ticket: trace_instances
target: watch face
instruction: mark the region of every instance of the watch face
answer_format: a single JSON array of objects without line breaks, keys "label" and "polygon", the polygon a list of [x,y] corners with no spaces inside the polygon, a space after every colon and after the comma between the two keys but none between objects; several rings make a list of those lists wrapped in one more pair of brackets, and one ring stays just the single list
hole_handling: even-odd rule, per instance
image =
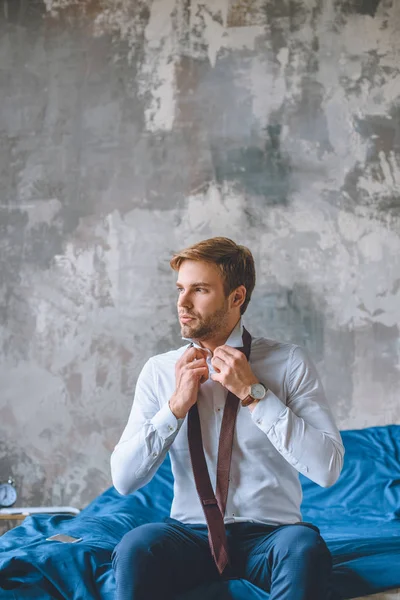
[{"label": "watch face", "polygon": [[17,494],[16,490],[14,486],[8,483],[0,484],[0,507],[8,507],[12,506],[15,502],[17,498]]},{"label": "watch face", "polygon": [[255,398],[256,400],[260,400],[263,399],[266,394],[266,389],[263,384],[257,383],[258,384],[253,384],[251,387],[251,396]]}]

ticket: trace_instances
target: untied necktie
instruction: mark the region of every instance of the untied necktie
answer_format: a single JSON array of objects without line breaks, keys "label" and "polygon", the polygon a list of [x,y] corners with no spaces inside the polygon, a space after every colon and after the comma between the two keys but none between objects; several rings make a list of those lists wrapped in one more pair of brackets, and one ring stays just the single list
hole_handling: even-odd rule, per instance
[{"label": "untied necktie", "polygon": [[[200,421],[197,403],[192,406],[188,414],[188,439],[190,455],[197,492],[204,512],[208,528],[208,535],[211,552],[219,572],[221,576],[229,563],[229,555],[224,520],[229,484],[229,477],[235,424],[240,400],[232,392],[228,392],[225,405],[221,427],[218,450],[216,490],[215,495],[211,484],[203,447]],[[249,361],[251,345],[251,334],[243,327],[243,347],[238,349],[242,351]]]}]

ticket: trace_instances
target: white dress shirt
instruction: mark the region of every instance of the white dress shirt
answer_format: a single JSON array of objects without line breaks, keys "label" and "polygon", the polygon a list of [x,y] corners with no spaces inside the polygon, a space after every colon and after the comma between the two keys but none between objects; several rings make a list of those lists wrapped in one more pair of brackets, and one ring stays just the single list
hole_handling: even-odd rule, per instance
[{"label": "white dress shirt", "polygon": [[[252,338],[250,362],[253,373],[269,390],[265,398],[257,404],[253,412],[241,406],[238,411],[233,446],[229,488],[224,523],[249,521],[275,525],[300,521],[302,493],[298,471],[325,488],[334,484],[342,470],[344,450],[341,438],[327,403],[321,382],[314,365],[303,348],[293,344],[281,343],[264,338]],[[174,495],[170,516],[184,523],[205,523],[205,518],[195,486],[187,438],[187,419],[177,419],[170,410],[168,402],[175,390],[175,364],[188,345],[178,349],[150,358],[144,366],[137,381],[135,397],[127,425],[111,457],[111,469],[114,486],[123,495],[131,493],[150,482],[169,450],[174,481]],[[210,378],[199,387],[198,403],[204,450],[212,485],[215,491],[218,444],[227,389]],[[225,344],[233,347],[242,347],[242,322],[240,321]],[[214,372],[210,350],[207,362],[210,374]]]}]

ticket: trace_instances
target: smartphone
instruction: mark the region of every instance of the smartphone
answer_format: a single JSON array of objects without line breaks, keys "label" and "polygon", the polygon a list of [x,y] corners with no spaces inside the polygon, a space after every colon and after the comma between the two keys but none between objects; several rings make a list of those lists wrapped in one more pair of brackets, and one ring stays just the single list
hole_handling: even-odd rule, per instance
[{"label": "smartphone", "polygon": [[77,542],[82,541],[83,538],[78,538],[74,537],[64,534],[57,534],[45,539],[47,540],[45,541],[56,541],[66,543],[73,543]]}]

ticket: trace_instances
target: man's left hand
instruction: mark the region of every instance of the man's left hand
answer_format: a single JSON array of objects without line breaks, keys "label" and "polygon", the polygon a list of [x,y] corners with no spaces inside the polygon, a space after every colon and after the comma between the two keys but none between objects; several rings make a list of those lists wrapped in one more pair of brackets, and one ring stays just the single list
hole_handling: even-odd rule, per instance
[{"label": "man's left hand", "polygon": [[244,353],[237,349],[223,344],[215,349],[211,362],[217,373],[211,374],[211,379],[218,382],[242,400],[247,396],[251,385],[258,382],[257,378],[254,374]]}]

